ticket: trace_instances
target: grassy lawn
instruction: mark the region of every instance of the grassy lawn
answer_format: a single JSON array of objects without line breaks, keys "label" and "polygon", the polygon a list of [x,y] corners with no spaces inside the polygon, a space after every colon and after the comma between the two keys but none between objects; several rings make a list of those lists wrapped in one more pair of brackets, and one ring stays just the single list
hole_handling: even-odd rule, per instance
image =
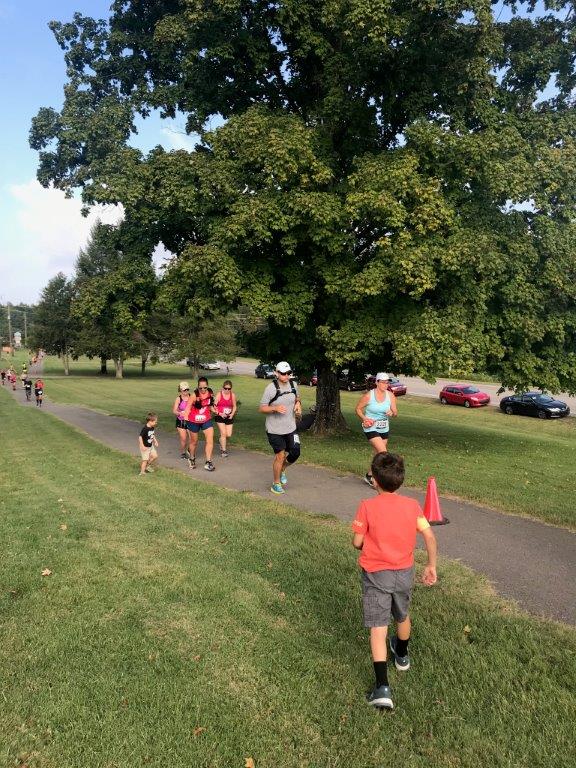
[{"label": "grassy lawn", "polygon": [[358,573],[348,527],[331,519],[313,518],[274,503],[206,486],[164,468],[146,479],[134,475],[134,460],[98,445],[44,412],[18,408],[7,393],[0,390],[3,436],[0,446],[3,485],[0,497],[0,531],[3,543],[0,601],[0,658],[4,672],[0,702],[0,765],[36,768],[190,768],[243,768],[249,756],[258,768],[373,768],[403,765],[412,768],[476,768],[481,762],[494,768],[573,768],[576,758],[572,727],[576,718],[576,631],[527,617],[495,597],[484,581],[456,563],[441,562],[439,586],[414,590],[413,669],[403,676],[390,672],[397,709],[392,713],[375,713],[361,700],[372,679],[365,631],[361,627]]},{"label": "grassy lawn", "polygon": [[[576,516],[573,503],[576,490],[573,467],[576,462],[576,420],[548,421],[505,415],[493,408],[469,409],[442,406],[432,399],[407,396],[399,399],[399,418],[393,421],[390,448],[403,454],[407,461],[407,485],[424,488],[429,474],[436,477],[440,493],[472,500],[509,512],[526,515],[576,530]],[[185,368],[167,365],[151,367],[150,374],[141,378],[137,361],[127,366],[127,376],[124,380],[95,376],[95,363],[77,369],[79,374],[71,377],[53,376],[47,380],[46,395],[56,401],[81,404],[110,413],[140,420],[149,409],[160,413],[160,426],[171,430],[173,422],[171,408],[179,380],[186,377]],[[303,461],[361,474],[366,472],[370,451],[353,412],[360,393],[341,392],[343,411],[352,429],[346,438],[320,439],[308,434],[303,435]],[[268,451],[262,417],[256,410],[265,382],[248,376],[233,377],[235,389],[242,404],[238,417],[234,442],[250,449]],[[305,410],[315,401],[315,390],[309,387],[301,387]],[[209,376],[215,390],[225,376]],[[47,370],[53,370],[53,363],[48,359]]]}]

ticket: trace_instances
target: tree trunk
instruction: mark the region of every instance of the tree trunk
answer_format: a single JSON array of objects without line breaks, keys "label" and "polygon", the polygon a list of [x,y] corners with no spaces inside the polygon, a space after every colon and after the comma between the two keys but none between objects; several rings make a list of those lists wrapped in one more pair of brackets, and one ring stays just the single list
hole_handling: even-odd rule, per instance
[{"label": "tree trunk", "polygon": [[68,349],[66,348],[65,347],[63,356],[64,370],[65,375],[68,376],[69,374],[69,358]]},{"label": "tree trunk", "polygon": [[342,433],[348,429],[347,425],[341,411],[340,398],[337,375],[332,371],[328,363],[324,362],[317,366],[318,378],[316,396],[316,415],[310,431],[318,435],[326,435]]},{"label": "tree trunk", "polygon": [[107,375],[108,371],[107,370],[107,359],[106,355],[102,354],[101,356],[100,354],[100,374],[103,375]]},{"label": "tree trunk", "polygon": [[123,379],[123,356],[121,355],[114,359],[115,369],[115,375],[117,379]]},{"label": "tree trunk", "polygon": [[146,366],[148,354],[142,353],[141,356],[141,375],[144,376],[146,372]]}]

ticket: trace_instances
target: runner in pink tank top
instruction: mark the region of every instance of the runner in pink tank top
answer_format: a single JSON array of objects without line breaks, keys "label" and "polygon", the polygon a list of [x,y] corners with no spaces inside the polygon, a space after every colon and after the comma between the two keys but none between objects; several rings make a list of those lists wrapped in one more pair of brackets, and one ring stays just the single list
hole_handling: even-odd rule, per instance
[{"label": "runner in pink tank top", "polygon": [[232,382],[229,380],[224,381],[222,389],[216,397],[215,404],[217,410],[217,414],[215,420],[218,426],[220,434],[220,448],[222,457],[228,457],[227,442],[232,436],[234,417],[237,410],[237,404],[236,397],[232,390]]},{"label": "runner in pink tank top", "polygon": [[188,382],[183,381],[179,383],[178,391],[178,395],[175,400],[172,411],[176,418],[176,427],[179,438],[180,446],[180,454],[181,458],[188,458],[187,450],[188,434],[186,416],[186,412],[189,406],[190,392]]}]

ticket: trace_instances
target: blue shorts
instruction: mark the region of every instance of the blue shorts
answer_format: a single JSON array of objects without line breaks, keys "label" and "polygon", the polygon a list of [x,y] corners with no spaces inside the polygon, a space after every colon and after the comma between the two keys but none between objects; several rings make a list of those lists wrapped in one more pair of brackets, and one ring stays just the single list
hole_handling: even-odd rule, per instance
[{"label": "blue shorts", "polygon": [[202,423],[198,423],[187,421],[187,429],[193,433],[198,433],[203,430],[206,430],[213,427],[213,423],[211,419],[207,421]]}]

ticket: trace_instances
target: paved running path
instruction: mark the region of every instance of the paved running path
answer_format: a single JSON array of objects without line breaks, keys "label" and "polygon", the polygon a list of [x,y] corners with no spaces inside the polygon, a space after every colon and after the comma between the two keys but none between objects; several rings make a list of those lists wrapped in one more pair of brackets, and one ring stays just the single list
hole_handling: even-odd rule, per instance
[{"label": "paved running path", "polygon": [[[488,577],[501,595],[516,600],[522,608],[533,614],[576,625],[576,533],[459,501],[441,498],[442,513],[451,520],[449,525],[435,527],[441,555],[458,560]],[[228,459],[215,458],[216,472],[205,472],[202,461],[196,470],[190,470],[186,462],[180,459],[176,435],[160,432],[160,464],[183,472],[196,480],[240,491],[246,491],[316,514],[329,514],[347,522],[352,519],[359,501],[371,493],[358,477],[328,469],[298,464],[289,470],[289,482],[284,496],[274,496],[269,492],[272,456],[243,450],[234,446]],[[138,471],[137,437],[141,425],[127,419],[109,416],[79,406],[63,405],[45,401],[43,409],[114,449],[134,455],[134,472]],[[423,502],[423,492],[405,489],[406,494]],[[34,403],[26,403],[23,391],[15,392],[19,402],[29,407],[35,407]]]}]

